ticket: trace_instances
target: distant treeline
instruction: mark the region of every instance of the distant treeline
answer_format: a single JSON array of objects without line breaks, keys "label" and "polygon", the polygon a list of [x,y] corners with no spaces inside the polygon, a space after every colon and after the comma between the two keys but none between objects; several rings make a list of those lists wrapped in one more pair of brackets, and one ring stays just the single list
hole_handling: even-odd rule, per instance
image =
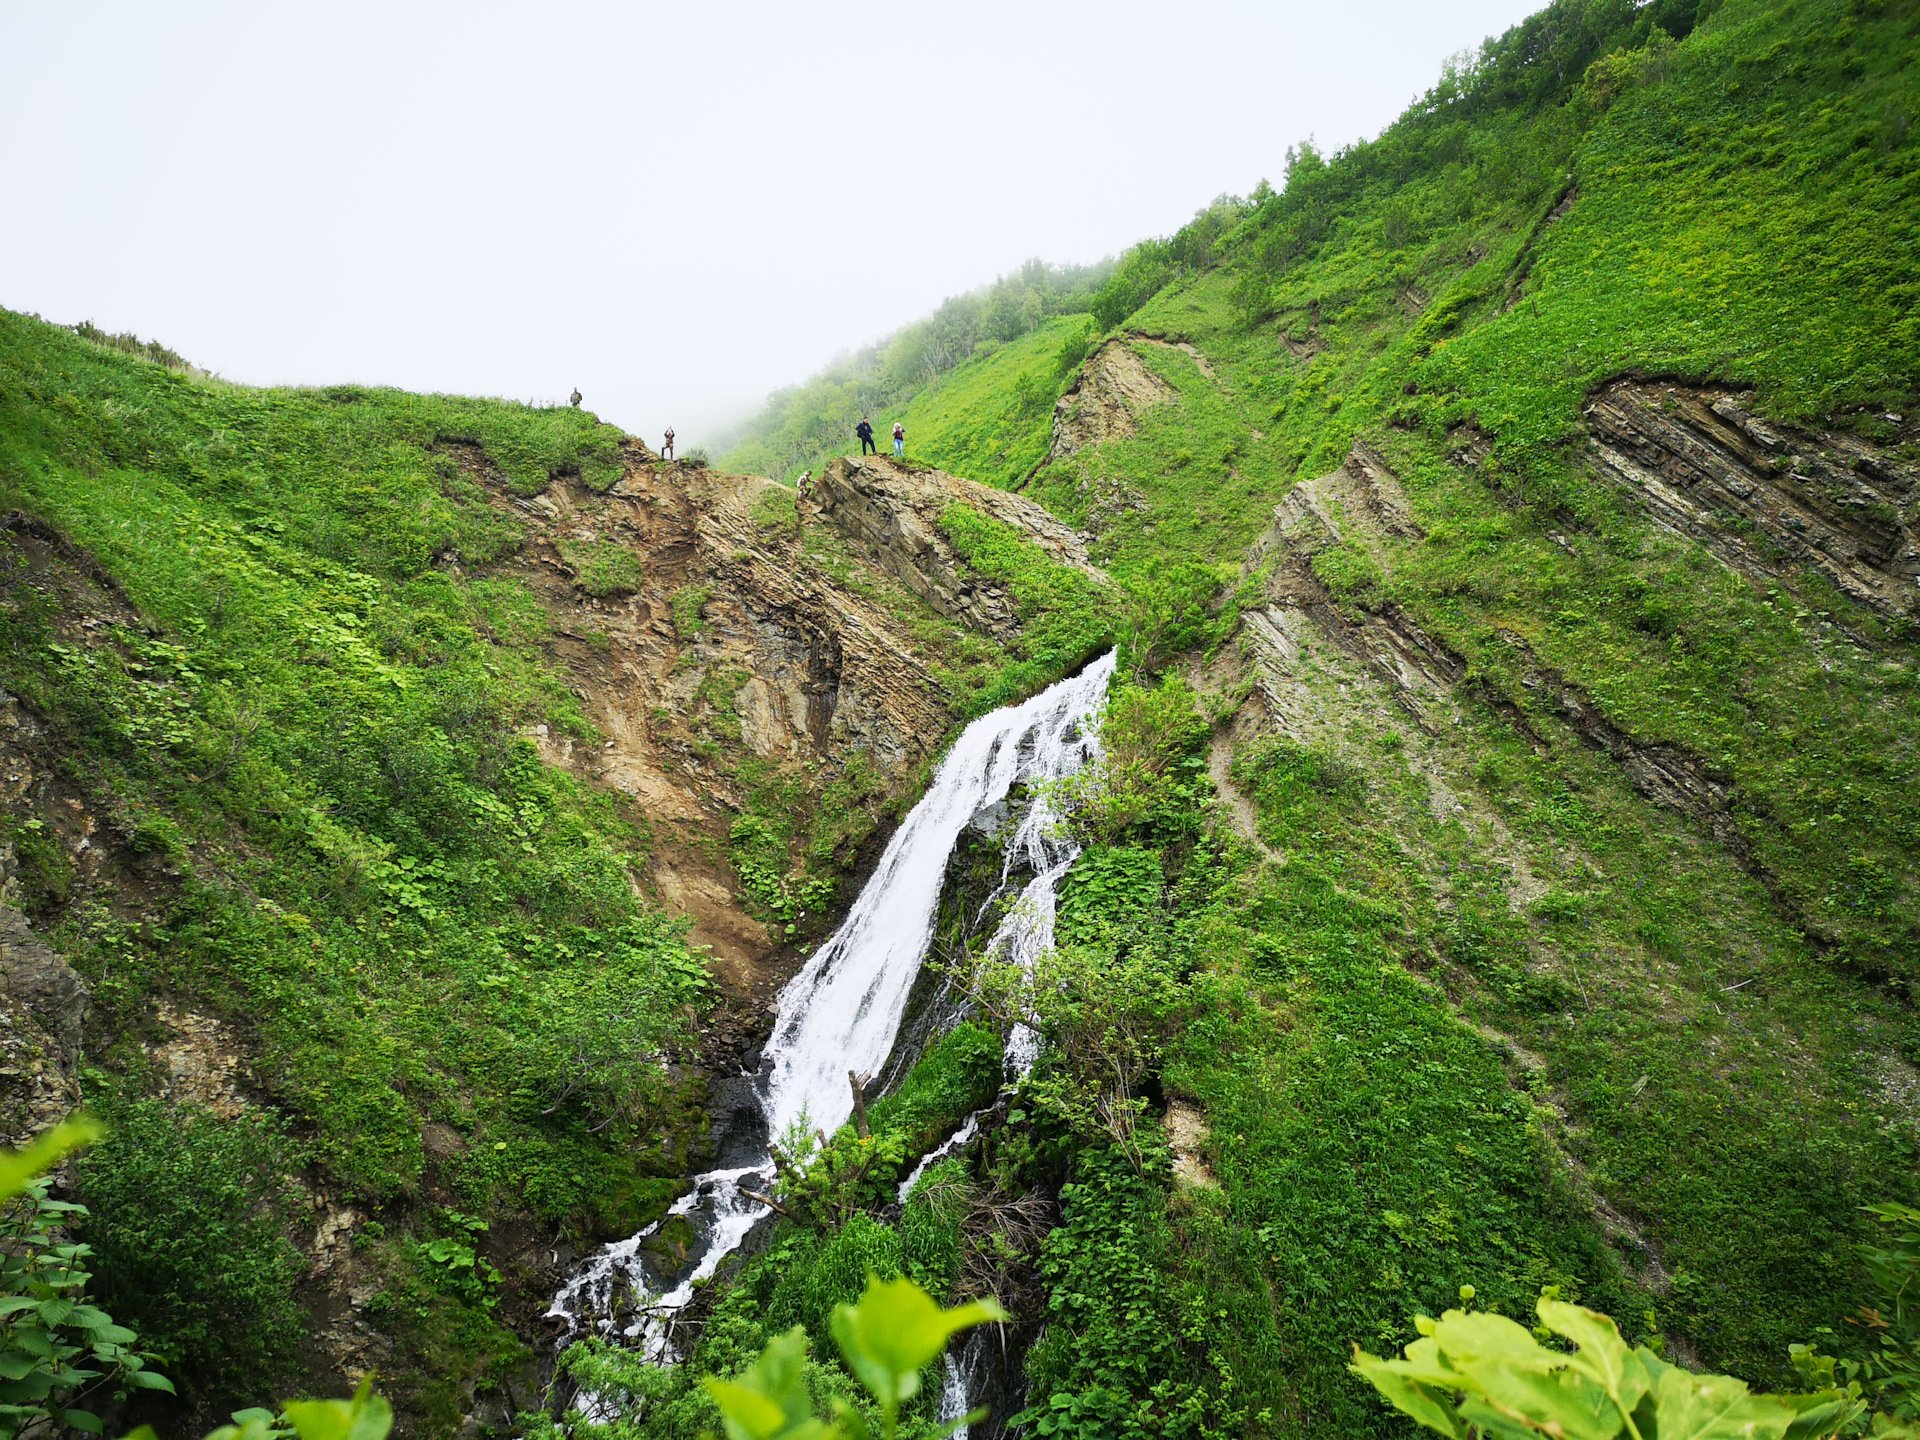
[{"label": "distant treeline", "polygon": [[980,290],[947,300],[929,316],[868,347],[844,357],[804,383],[773,393],[764,408],[727,440],[726,468],[780,476],[843,439],[862,414],[881,414],[985,348],[1020,338],[1055,316],[1089,311],[1115,267],[1111,260],[1088,266],[1052,266],[1036,259]]}]

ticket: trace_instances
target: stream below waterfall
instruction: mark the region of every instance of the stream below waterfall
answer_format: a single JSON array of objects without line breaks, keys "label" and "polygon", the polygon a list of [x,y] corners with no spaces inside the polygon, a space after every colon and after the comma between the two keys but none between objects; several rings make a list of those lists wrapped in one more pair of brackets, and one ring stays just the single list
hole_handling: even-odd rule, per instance
[{"label": "stream below waterfall", "polygon": [[[782,991],[773,1028],[752,1086],[757,1123],[722,1147],[716,1168],[699,1175],[663,1220],[600,1250],[558,1292],[548,1313],[572,1336],[592,1332],[621,1335],[659,1364],[685,1358],[675,1321],[696,1290],[769,1212],[750,1192],[769,1193],[776,1173],[769,1146],[797,1125],[831,1135],[853,1112],[848,1072],[877,1075],[894,1047],[909,998],[928,950],[949,860],[965,829],[1021,785],[1033,786],[1034,798],[1004,844],[1001,881],[991,906],[1022,884],[988,945],[1001,957],[1027,964],[1052,945],[1057,885],[1080,851],[1059,824],[1045,784],[1072,775],[1099,752],[1095,720],[1115,666],[1111,652],[1045,692],[972,721],[942,761],[928,789],[897,830],[845,919]],[[644,1243],[673,1217],[686,1217],[696,1237],[687,1263],[671,1274],[658,1274]],[[957,1419],[969,1405],[965,1369],[950,1358],[941,1403],[942,1418]],[[902,1201],[930,1162],[966,1145],[978,1128],[977,1114],[916,1167],[899,1189]],[[1030,1069],[1039,1042],[1018,1026],[1006,1046],[1010,1078]]]}]

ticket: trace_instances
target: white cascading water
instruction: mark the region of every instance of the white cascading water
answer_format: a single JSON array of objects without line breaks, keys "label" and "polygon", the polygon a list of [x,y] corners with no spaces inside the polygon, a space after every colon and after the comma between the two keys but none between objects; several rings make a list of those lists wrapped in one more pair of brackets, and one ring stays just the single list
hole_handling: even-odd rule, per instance
[{"label": "white cascading water", "polygon": [[[764,1059],[771,1064],[760,1100],[768,1135],[776,1141],[796,1126],[832,1134],[853,1112],[848,1073],[876,1074],[893,1048],[910,992],[926,955],[948,860],[966,826],[1022,783],[1041,786],[1072,774],[1098,752],[1093,721],[1115,666],[1112,653],[1022,704],[987,714],[967,727],[940,766],[928,790],[902,823],[842,925],[783,990]],[[570,1336],[590,1329],[611,1334],[621,1293],[635,1294],[637,1318],[623,1333],[659,1364],[681,1358],[673,1326],[679,1310],[767,1212],[747,1191],[767,1191],[776,1172],[764,1146],[749,1163],[705,1172],[668,1213],[694,1224],[699,1254],[686,1275],[662,1293],[650,1288],[641,1248],[665,1220],[604,1248],[557,1295],[548,1313]],[[1052,941],[1054,886],[1079,849],[1061,835],[1043,787],[1008,845],[1002,887],[1018,867],[1031,866],[1036,873],[991,942],[1004,954],[1029,960]],[[1022,1071],[1032,1063],[1033,1037],[1020,1029],[1009,1043],[1009,1063]]]},{"label": "white cascading water", "polygon": [[[1059,883],[1081,853],[1081,847],[1067,831],[1047,789],[1039,790],[1005,848],[1000,883],[985,909],[1002,900],[1018,875],[1029,877],[1017,898],[1004,914],[985,952],[991,957],[1029,969],[1054,943]],[[974,1376],[982,1367],[982,1352],[987,1332],[980,1329],[947,1353],[937,1419],[953,1426],[949,1440],[968,1440],[969,1426],[958,1423],[970,1410]],[[927,1168],[973,1141],[985,1112],[974,1112],[955,1133],[923,1159],[899,1186],[898,1199],[904,1203]],[[1038,1058],[1039,1038],[1027,1025],[1015,1024],[1007,1041],[1006,1064],[1010,1078],[1024,1077]],[[1084,741],[1086,759],[1098,754],[1098,736],[1090,732]]]}]

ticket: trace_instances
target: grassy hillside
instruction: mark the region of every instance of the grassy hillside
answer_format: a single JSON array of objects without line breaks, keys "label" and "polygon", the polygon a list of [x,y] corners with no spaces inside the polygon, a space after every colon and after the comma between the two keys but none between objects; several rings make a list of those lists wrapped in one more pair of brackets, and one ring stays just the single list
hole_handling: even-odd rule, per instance
[{"label": "grassy hillside", "polygon": [[[979,292],[950,299],[934,314],[879,343],[847,357],[808,381],[772,397],[765,410],[742,427],[722,461],[729,469],[793,481],[804,468],[819,470],[827,457],[848,452],[854,426],[864,413],[872,415],[879,434],[887,434],[902,405],[977,357],[1010,348],[1031,358],[1046,348],[1035,348],[1036,333],[1053,336],[1057,353],[1063,320],[1086,314],[1099,298],[1110,266],[1052,267],[1034,261]],[[992,415],[975,417],[979,429],[991,430],[1009,417],[997,408]],[[1042,375],[1039,384],[1050,390],[1053,376]]]},{"label": "grassy hillside", "polygon": [[[85,553],[0,532],[0,684],[49,723],[36,752],[66,810],[9,812],[18,904],[92,985],[85,1092],[116,1129],[84,1165],[104,1300],[158,1349],[193,1399],[222,1408],[268,1396],[301,1367],[303,1266],[262,1212],[304,1235],[331,1206],[387,1217],[363,1230],[356,1263],[405,1359],[393,1383],[423,1419],[452,1423],[463,1384],[523,1350],[495,1315],[496,1287],[472,1266],[475,1226],[630,1226],[671,1196],[698,1122],[661,1060],[687,1050],[706,988],[704,965],[673,924],[635,898],[627,870],[648,844],[647,819],[541,765],[520,731],[536,722],[585,738],[591,729],[542,656],[543,611],[518,581],[466,575],[513,547],[518,529],[436,447],[447,438],[481,441],[520,487],[539,488],[557,471],[614,479],[621,436],[577,412],[364,390],[249,391],[129,357],[18,315],[0,313],[0,506],[48,522]],[[220,1124],[217,1084],[198,1105],[163,1112],[144,1098],[165,1080],[155,1001],[211,1037],[208,1065],[240,1065],[245,1126]],[[89,885],[51,835],[84,814],[110,867]]]},{"label": "grassy hillside", "polygon": [[[779,576],[789,610],[840,583],[927,637],[928,682],[961,713],[1030,692],[1113,638],[1123,654],[1098,765],[1065,794],[1084,852],[1062,887],[1058,950],[1029,976],[965,953],[999,857],[979,841],[941,918],[941,956],[975,1008],[891,1093],[779,1183],[780,1222],[701,1294],[690,1365],[656,1372],[605,1343],[574,1348],[564,1373],[633,1411],[605,1428],[574,1410],[522,1418],[516,1433],[694,1438],[716,1418],[700,1386],[797,1322],[827,1355],[826,1316],[874,1270],[908,1273],[937,1292],[996,1290],[1017,1317],[989,1368],[1036,1433],[1097,1437],[1408,1434],[1345,1366],[1459,1299],[1515,1316],[1551,1287],[1688,1363],[1785,1384],[1792,1342],[1858,1354],[1867,1203],[1920,1200],[1920,654],[1920,135],[1920,4],[1902,0],[1558,0],[1443,78],[1380,138],[1331,156],[1297,147],[1283,177],[1099,268],[1023,271],[776,399],[726,459],[784,479],[846,449],[859,414],[907,424],[911,459],[1024,492],[1088,533],[1111,590],[959,502],[926,522],[1018,614],[1018,636],[989,640],[902,599],[784,490],[749,489],[724,561]],[[360,389],[249,391],[192,371],[171,352],[0,313],[0,844],[7,898],[92,987],[79,1085],[113,1132],[80,1166],[103,1302],[155,1349],[201,1419],[353,1356],[379,1367],[422,1434],[529,1404],[531,1315],[493,1267],[656,1216],[692,1166],[707,967],[629,878],[661,840],[658,817],[544,764],[527,734],[601,750],[534,584],[512,568],[525,513],[475,480],[474,446],[522,498],[566,475],[603,492],[628,464],[623,437],[583,413]],[[850,849],[795,799],[820,774],[728,754],[751,674],[700,672],[661,651],[696,714],[686,756],[745,785],[745,814],[708,840],[787,929],[832,883],[781,863]],[[1034,1075],[902,1204],[899,1177],[996,1088],[999,1035],[1018,1020],[1047,1042]],[[551,586],[597,600],[635,588],[645,560],[588,527],[560,535]],[[692,579],[645,629],[699,640],[714,588]],[[689,548],[645,499],[630,533]],[[815,1362],[820,1398],[852,1393],[847,1375]],[[908,1419],[932,1430],[931,1386]]]},{"label": "grassy hillside", "polygon": [[[1139,1149],[1087,1118],[1072,1017],[1056,1018],[1052,1067],[969,1172],[976,1199],[1064,1181],[1062,1224],[1031,1257],[1044,1331],[1027,1371],[1057,1433],[1399,1433],[1343,1369],[1349,1343],[1386,1344],[1467,1285],[1508,1314],[1553,1283],[1713,1367],[1780,1382],[1788,1344],[1842,1323],[1861,1297],[1861,1204],[1916,1195],[1920,1030],[1912,1009],[1920,840],[1909,796],[1920,771],[1913,607],[1869,605],[1735,516],[1714,522],[1766,563],[1735,569],[1701,536],[1664,529],[1595,463],[1588,401],[1619,376],[1661,377],[1751,405],[1785,441],[1774,472],[1863,448],[1908,477],[1920,461],[1920,144],[1912,130],[1920,8],[1861,0],[1727,0],[1727,4],[1553,5],[1452,73],[1379,139],[1333,156],[1297,151],[1280,193],[1257,192],[1225,233],[1153,242],[1121,267],[1138,297],[1094,343],[1127,348],[1150,393],[1120,432],[1048,461],[1038,380],[1065,347],[1038,331],[916,390],[902,402],[917,459],[1015,486],[1087,529],[1127,595],[1131,706],[1185,675],[1212,742],[1164,732],[1139,761],[1165,788],[1092,838],[1069,909],[1117,1030],[1141,1044]],[[1406,507],[1383,524],[1320,484],[1363,441]],[[1339,543],[1257,542],[1296,489],[1332,517]],[[1174,1105],[1203,1115],[1205,1184],[1170,1178]],[[1245,611],[1309,624],[1291,661],[1234,622]],[[1391,632],[1430,668],[1412,695],[1386,680]],[[1691,777],[1697,804],[1660,793],[1649,764]]]}]

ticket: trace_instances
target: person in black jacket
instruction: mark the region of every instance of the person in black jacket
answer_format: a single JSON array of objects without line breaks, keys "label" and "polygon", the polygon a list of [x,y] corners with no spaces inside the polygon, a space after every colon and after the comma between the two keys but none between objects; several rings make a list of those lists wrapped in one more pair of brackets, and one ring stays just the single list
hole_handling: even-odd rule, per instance
[{"label": "person in black jacket", "polygon": [[875,443],[873,429],[869,418],[863,417],[856,427],[855,432],[861,442],[862,448],[861,452],[863,456],[870,453],[877,455],[877,447]]}]

